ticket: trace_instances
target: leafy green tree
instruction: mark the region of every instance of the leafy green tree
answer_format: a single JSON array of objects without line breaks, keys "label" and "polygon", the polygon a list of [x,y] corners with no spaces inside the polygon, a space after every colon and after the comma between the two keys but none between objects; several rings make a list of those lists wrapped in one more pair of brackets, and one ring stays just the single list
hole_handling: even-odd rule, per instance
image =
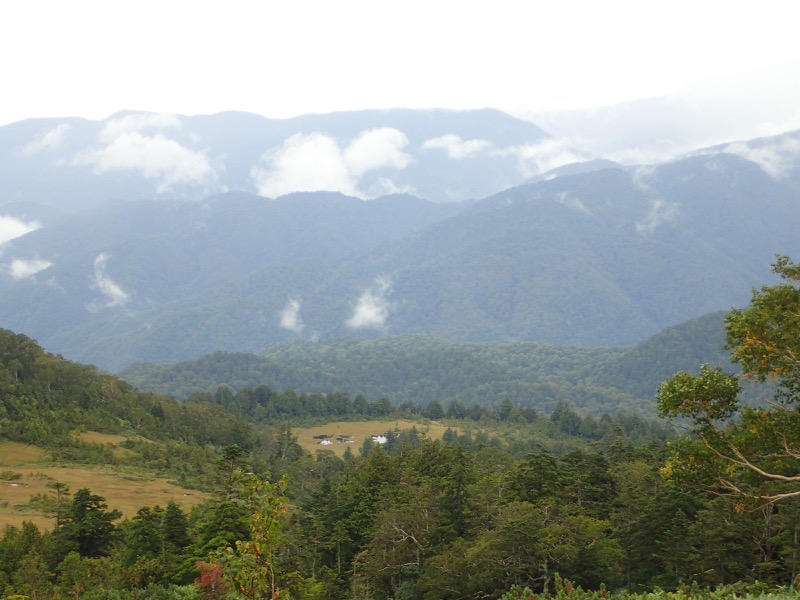
[{"label": "leafy green tree", "polygon": [[542,502],[550,502],[555,499],[563,497],[562,491],[564,486],[563,472],[556,457],[543,449],[539,452],[528,454],[523,461],[519,463],[509,477],[508,486],[515,499],[530,502],[534,504]]},{"label": "leafy green tree", "polygon": [[446,414],[447,418],[456,419],[462,419],[466,418],[467,414],[466,408],[458,399],[454,399],[449,403]]},{"label": "leafy green tree", "polygon": [[711,586],[722,584],[729,584],[745,580],[752,575],[752,566],[760,561],[761,544],[752,542],[762,539],[759,523],[760,518],[759,511],[747,512],[736,511],[725,498],[716,498],[697,512],[694,520],[684,533],[685,537],[693,542],[697,549],[694,568],[697,582]]},{"label": "leafy green tree", "polygon": [[141,507],[132,519],[126,521],[121,525],[122,535],[121,553],[123,554],[122,562],[124,566],[130,568],[141,558],[151,559],[155,558],[163,559],[164,549],[165,544],[162,525],[163,521],[163,510],[159,507]]},{"label": "leafy green tree", "polygon": [[369,404],[366,398],[359,393],[353,401],[352,408],[353,412],[360,415],[369,415]]},{"label": "leafy green tree", "polygon": [[23,558],[27,555],[43,555],[46,550],[46,538],[32,522],[24,521],[21,527],[8,525],[4,528],[2,537],[0,537],[0,571],[10,575],[17,571]]},{"label": "leafy green tree", "polygon": [[424,410],[424,416],[432,420],[436,420],[441,419],[445,416],[445,412],[443,408],[442,404],[439,400],[433,399]]},{"label": "leafy green tree", "polygon": [[736,377],[704,365],[696,376],[681,371],[662,384],[656,397],[661,416],[687,419],[700,444],[685,443],[673,456],[666,466],[667,473],[678,479],[703,484],[717,493],[730,494],[760,502],[772,502],[800,496],[800,321],[800,265],[794,264],[786,257],[779,257],[773,268],[784,282],[754,290],[749,307],[731,311],[726,318],[727,341],[733,360],[741,365],[743,378],[763,382],[769,380],[777,383],[778,391],[775,401],[766,406],[741,408],[738,396],[741,387]]},{"label": "leafy green tree", "polygon": [[32,599],[37,598],[49,598],[52,587],[51,581],[52,575],[48,569],[45,561],[41,554],[37,551],[32,551],[22,557],[13,577],[15,589],[24,594]]},{"label": "leafy green tree", "polygon": [[234,546],[221,547],[215,554],[215,558],[221,564],[223,576],[243,597],[254,600],[262,598],[269,592],[271,598],[276,599],[282,596],[279,586],[279,576],[276,569],[276,560],[282,524],[285,520],[288,501],[283,494],[284,482],[269,483],[255,475],[248,475],[239,471],[234,474],[238,484],[238,496],[236,501],[249,515],[249,537],[237,540]]},{"label": "leafy green tree", "polygon": [[188,520],[186,515],[177,503],[171,500],[168,503],[163,516],[163,536],[165,548],[167,553],[178,554],[189,545],[190,541]]},{"label": "leafy green tree", "polygon": [[57,567],[58,583],[64,595],[70,595],[77,600],[87,590],[92,586],[93,582],[92,575],[89,564],[89,559],[80,556],[77,552],[74,551],[69,553]]},{"label": "leafy green tree", "polygon": [[91,493],[88,488],[81,488],[74,495],[64,528],[65,538],[82,557],[96,557],[105,555],[110,548],[115,527],[114,522],[122,516],[118,510],[109,510],[105,498]]}]

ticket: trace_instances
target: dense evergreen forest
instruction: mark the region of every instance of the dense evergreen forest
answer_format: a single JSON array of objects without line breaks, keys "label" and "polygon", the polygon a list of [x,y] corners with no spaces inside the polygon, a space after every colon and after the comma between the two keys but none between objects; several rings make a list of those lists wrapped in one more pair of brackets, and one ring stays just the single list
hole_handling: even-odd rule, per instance
[{"label": "dense evergreen forest", "polygon": [[301,389],[307,392],[329,393],[347,389],[371,398],[386,398],[397,404],[409,402],[425,406],[434,399],[444,404],[456,401],[467,406],[477,405],[497,409],[503,400],[549,413],[561,402],[599,417],[605,413],[634,412],[654,418],[656,409],[652,399],[661,382],[678,370],[694,368],[703,362],[730,366],[729,354],[724,349],[723,313],[715,313],[669,328],[631,348],[573,348],[530,342],[503,344],[453,342],[421,335],[389,336],[368,340],[346,339],[333,342],[289,342],[270,345],[257,354],[217,352],[195,360],[169,364],[140,364],[123,371],[123,377],[140,388],[184,399],[197,392],[214,392],[221,383],[234,390],[266,384],[275,390]]},{"label": "dense evergreen forest", "polygon": [[[39,499],[52,516],[52,526],[43,530],[30,523],[6,527],[0,538],[0,590],[9,598],[326,598],[422,599],[566,597],[727,597],[773,591],[792,597],[799,570],[800,400],[800,267],[780,258],[775,269],[784,282],[754,292],[751,306],[725,316],[727,342],[743,374],[754,381],[771,381],[776,394],[772,405],[739,406],[740,379],[710,365],[679,372],[657,388],[654,405],[661,416],[676,420],[690,435],[675,438],[666,425],[622,412],[597,416],[559,402],[548,413],[506,397],[481,405],[434,399],[424,405],[359,394],[276,390],[262,384],[194,393],[186,402],[137,390],[116,377],[50,355],[26,337],[0,330],[0,438],[39,445],[60,462],[131,465],[167,474],[209,492],[209,499],[187,512],[176,505],[145,506],[126,519],[96,491],[54,483],[48,499]],[[421,419],[452,419],[442,440],[430,440],[417,429],[386,431],[386,444],[367,443],[339,457],[330,450],[303,451],[291,427],[302,421],[401,415]],[[75,432],[86,429],[127,435],[130,454],[123,459],[79,438]]]}]

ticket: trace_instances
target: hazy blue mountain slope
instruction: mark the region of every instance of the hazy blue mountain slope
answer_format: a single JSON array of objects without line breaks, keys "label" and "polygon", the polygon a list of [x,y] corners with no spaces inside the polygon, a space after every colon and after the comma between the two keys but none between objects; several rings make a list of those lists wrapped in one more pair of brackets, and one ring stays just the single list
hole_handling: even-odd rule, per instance
[{"label": "hazy blue mountain slope", "polygon": [[528,177],[586,155],[562,146],[549,148],[550,136],[535,125],[493,109],[456,111],[391,109],[311,115],[281,120],[234,112],[192,117],[125,111],[98,122],[79,118],[32,119],[0,127],[0,207],[9,202],[48,204],[70,212],[117,202],[150,199],[197,199],[233,189],[274,197],[297,191],[332,191],[372,198],[394,193],[409,193],[435,201],[455,201],[485,196],[524,181]]},{"label": "hazy blue mountain slope", "polygon": [[[87,358],[109,368],[108,356],[122,356],[101,349],[97,354],[79,349],[104,345],[104,339],[137,330],[145,337],[153,330],[153,318],[159,323],[175,307],[188,307],[190,297],[202,301],[227,293],[232,285],[265,268],[274,267],[291,272],[281,279],[282,285],[291,285],[294,269],[287,265],[317,261],[310,271],[298,268],[297,273],[323,272],[325,266],[353,252],[413,232],[460,209],[457,205],[436,204],[405,196],[387,197],[368,202],[331,193],[305,193],[272,200],[241,193],[229,193],[198,203],[176,202],[163,204],[150,201],[123,204],[87,214],[74,215],[7,243],[3,257],[9,260],[39,258],[52,263],[50,267],[27,278],[17,280],[8,272],[0,273],[0,321],[50,344],[58,351]],[[173,337],[173,344],[182,351],[189,336],[199,327],[187,327],[184,332]],[[202,351],[222,348],[225,331],[220,331]],[[247,331],[249,315],[234,312],[227,321],[240,322]],[[257,349],[270,338],[260,338],[241,349]],[[253,290],[257,304],[263,303],[264,290]],[[134,353],[138,350],[130,338],[122,345]]]},{"label": "hazy blue mountain slope", "polygon": [[[195,203],[153,201],[120,205],[41,228],[2,246],[5,271],[0,277],[0,324],[32,336],[68,357],[117,370],[141,360],[179,360],[220,350],[251,351],[280,340],[324,340],[418,333],[459,341],[528,341],[587,346],[628,346],[681,321],[748,302],[751,287],[766,282],[775,253],[800,256],[800,212],[794,184],[736,153],[711,152],[652,167],[601,169],[518,186],[469,204],[439,205],[400,195],[367,202],[333,193],[293,194],[274,201],[234,192]],[[11,259],[45,259],[53,265],[30,277],[14,277]]]}]

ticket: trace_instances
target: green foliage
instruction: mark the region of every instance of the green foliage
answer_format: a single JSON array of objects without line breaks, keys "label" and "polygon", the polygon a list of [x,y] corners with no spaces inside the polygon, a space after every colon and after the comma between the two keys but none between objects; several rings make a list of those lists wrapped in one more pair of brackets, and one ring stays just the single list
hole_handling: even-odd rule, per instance
[{"label": "green foliage", "polygon": [[254,475],[248,475],[239,470],[234,473],[236,501],[249,515],[249,536],[245,539],[236,540],[235,545],[220,548],[213,557],[221,565],[223,578],[245,598],[255,600],[262,598],[268,593],[270,598],[276,599],[283,596],[279,587],[275,563],[275,558],[280,540],[281,523],[285,520],[287,500],[281,493],[286,484],[282,481],[273,484]]},{"label": "green foliage", "polygon": [[657,401],[661,414],[670,418],[687,418],[699,440],[697,444],[685,443],[678,447],[666,467],[666,473],[683,482],[699,482],[718,493],[731,494],[758,502],[772,502],[800,496],[800,476],[797,471],[800,454],[800,414],[797,403],[800,383],[800,267],[785,257],[779,257],[773,270],[783,278],[783,283],[755,290],[748,308],[732,310],[726,318],[728,344],[734,360],[741,365],[744,377],[763,382],[771,377],[778,380],[780,404],[741,408],[738,400],[739,384],[734,376],[703,366],[698,377],[680,372],[660,386]]},{"label": "green foliage", "polygon": [[[725,334],[720,313],[668,329],[630,349],[561,347],[531,342],[505,343],[458,343],[421,335],[407,335],[365,340],[348,339],[318,343],[287,342],[269,345],[259,355],[217,352],[195,360],[168,365],[137,365],[124,371],[123,376],[142,389],[188,397],[196,391],[218,395],[221,384],[233,392],[247,388],[258,389],[268,380],[270,388],[262,391],[256,403],[266,407],[269,397],[279,390],[296,389],[310,394],[350,390],[371,398],[386,398],[398,405],[409,402],[424,406],[436,398],[445,406],[454,402],[463,407],[477,404],[499,409],[500,402],[551,412],[560,403],[577,406],[594,415],[624,411],[652,412],[651,398],[661,381],[680,368],[691,368],[694,356],[703,362],[728,361],[722,348]],[[249,413],[267,418],[286,413],[278,407]],[[237,406],[232,408],[233,414],[242,414]],[[304,405],[315,398],[301,399]],[[222,404],[231,399],[218,398]],[[364,406],[352,412],[362,413]]]},{"label": "green foliage", "polygon": [[660,386],[656,399],[660,416],[672,419],[681,416],[688,417],[698,428],[714,428],[714,423],[728,418],[738,410],[738,396],[740,387],[736,377],[722,372],[720,368],[711,369],[706,365],[702,365],[698,376],[683,372],[679,372]]}]

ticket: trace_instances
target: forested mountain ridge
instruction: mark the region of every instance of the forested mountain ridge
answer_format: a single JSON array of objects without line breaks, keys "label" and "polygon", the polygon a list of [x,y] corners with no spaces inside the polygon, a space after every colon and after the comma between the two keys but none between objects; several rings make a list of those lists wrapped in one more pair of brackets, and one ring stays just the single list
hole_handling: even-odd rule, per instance
[{"label": "forested mountain ridge", "polygon": [[[403,193],[367,201],[339,193],[310,192],[271,199],[235,191],[191,202],[162,197],[140,202],[106,203],[104,209],[52,218],[40,228],[23,219],[33,230],[2,244],[0,279],[0,324],[29,335],[68,357],[116,371],[136,362],[183,360],[218,351],[253,352],[272,342],[425,334],[454,341],[535,342],[577,346],[631,346],[670,325],[744,303],[751,287],[769,280],[766,267],[777,254],[798,255],[796,232],[800,226],[793,134],[710,149],[667,163],[649,166],[561,169],[561,175],[513,187],[479,200],[441,206]],[[130,139],[168,140],[166,132],[184,132],[172,121],[121,115],[115,125]],[[494,127],[513,144],[537,133],[491,112],[481,114],[464,137]],[[463,160],[489,146],[478,144],[457,147],[455,138],[447,137],[423,150],[451,154]],[[418,118],[417,143],[425,144],[422,123],[470,122],[465,115],[438,113]]]},{"label": "forested mountain ridge", "polygon": [[116,376],[99,371],[95,367],[71,362],[43,350],[37,343],[26,336],[0,329],[0,438],[41,445],[67,454],[70,447],[80,447],[81,443],[73,437],[74,431],[88,429],[108,433],[124,433],[154,440],[179,440],[191,444],[249,444],[248,425],[215,406],[196,404],[180,404],[171,398],[138,391]]},{"label": "forested mountain ridge", "polygon": [[[547,169],[549,135],[535,125],[496,110],[418,110],[398,109],[353,111],[273,120],[250,113],[230,112],[189,117],[181,115],[123,111],[98,122],[84,119],[30,119],[0,127],[0,206],[9,201],[53,205],[68,213],[113,202],[149,199],[196,199],[231,189],[274,197],[297,191],[333,190],[369,198],[405,191],[435,201],[455,201],[482,197],[520,182]],[[587,155],[556,145],[555,152],[573,159]],[[317,168],[311,176],[300,171],[309,164]]]},{"label": "forested mountain ridge", "polygon": [[265,385],[275,390],[293,389],[304,392],[332,392],[336,390],[362,394],[373,400],[385,397],[395,403],[410,402],[425,406],[434,399],[446,405],[455,400],[468,406],[476,404],[496,408],[503,401],[549,413],[561,402],[597,415],[622,411],[654,416],[653,398],[660,382],[682,368],[689,370],[702,363],[730,367],[729,355],[724,349],[723,313],[715,313],[667,329],[630,348],[594,348],[562,347],[530,342],[505,344],[483,343],[459,343],[421,335],[389,336],[366,340],[353,339],[330,342],[286,342],[267,346],[257,354],[216,352],[198,359],[171,364],[136,364],[120,374],[138,388],[185,398],[196,392],[214,392],[220,384],[235,390]]},{"label": "forested mountain ridge", "polygon": [[[0,439],[41,440],[58,449],[88,452],[62,435],[78,424],[128,433],[125,447],[163,468],[188,467],[189,457],[200,458],[215,492],[187,516],[177,505],[143,507],[120,523],[120,513],[86,487],[73,492],[56,482],[51,495],[30,499],[53,507],[54,529],[43,532],[30,523],[4,529],[0,541],[0,574],[6,591],[50,599],[71,594],[195,598],[204,593],[223,595],[246,576],[254,599],[271,586],[297,598],[516,597],[524,585],[542,596],[616,598],[656,586],[700,597],[727,597],[737,590],[764,589],[794,580],[798,512],[786,501],[779,511],[761,504],[748,511],[739,492],[732,498],[706,492],[703,480],[683,480],[665,458],[668,450],[690,449],[691,440],[677,439],[665,446],[666,429],[631,415],[582,417],[563,403],[547,416],[503,398],[497,409],[476,411],[452,401],[452,426],[440,440],[430,440],[419,428],[386,430],[383,445],[366,440],[357,454],[351,450],[342,457],[322,448],[312,456],[300,447],[288,424],[303,415],[330,415],[334,407],[352,418],[400,414],[410,409],[342,394],[277,393],[262,385],[233,392],[223,385],[180,406],[172,399],[136,391],[116,377],[47,353],[29,338],[0,329]],[[714,353],[720,313],[666,331],[662,340],[648,340],[637,349],[581,349],[576,352],[545,347],[535,367],[576,374],[586,360],[612,366],[609,377],[623,376],[653,352],[686,360]],[[473,357],[468,369],[504,350],[510,350],[500,363],[510,372],[522,373],[536,355],[520,345],[457,344],[410,336],[400,340],[399,351],[429,361],[444,353],[434,369],[447,371]],[[392,338],[319,345],[322,369],[350,362],[354,372],[381,368],[365,362]],[[780,446],[781,441],[753,424],[744,433]],[[440,419],[445,414],[443,404],[434,400],[425,413]],[[303,358],[307,349],[293,343],[283,350]],[[501,440],[487,436],[484,424],[504,433]],[[97,446],[95,460],[118,457]],[[761,490],[760,482],[745,478],[735,482]],[[699,586],[727,586],[711,594]],[[686,347],[699,337],[709,346]],[[135,441],[143,433],[151,442]],[[9,470],[3,477],[22,476]]]}]

